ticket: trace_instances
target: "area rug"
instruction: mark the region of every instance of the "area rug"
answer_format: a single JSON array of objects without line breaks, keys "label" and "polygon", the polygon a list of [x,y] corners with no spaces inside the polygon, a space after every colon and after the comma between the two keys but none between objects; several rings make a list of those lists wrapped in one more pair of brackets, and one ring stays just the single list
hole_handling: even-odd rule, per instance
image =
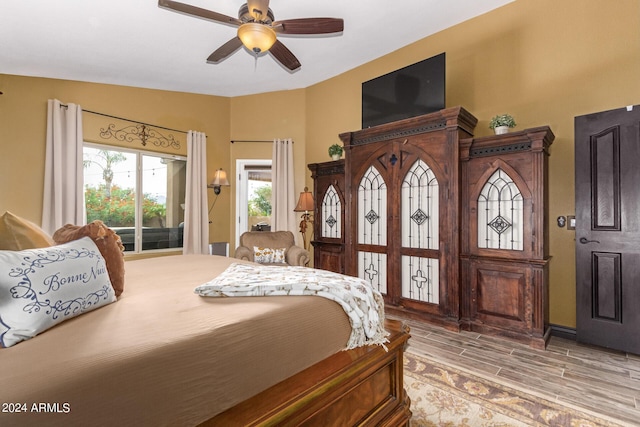
[{"label": "area rug", "polygon": [[620,425],[554,402],[505,386],[410,353],[405,353],[404,365],[405,371],[405,388],[410,397],[413,416],[411,420],[411,427],[480,427],[533,426],[590,427],[611,427]]}]

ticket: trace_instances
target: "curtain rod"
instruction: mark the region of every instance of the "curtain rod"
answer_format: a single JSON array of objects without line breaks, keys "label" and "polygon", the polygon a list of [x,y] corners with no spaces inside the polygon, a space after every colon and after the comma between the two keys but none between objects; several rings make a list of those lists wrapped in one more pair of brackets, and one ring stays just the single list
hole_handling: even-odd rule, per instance
[{"label": "curtain rod", "polygon": [[[271,143],[275,141],[271,140],[232,140],[230,141],[233,145],[233,143],[238,142],[246,142],[263,143]],[[291,142],[294,143],[294,141]]]},{"label": "curtain rod", "polygon": [[[83,112],[89,113],[116,119],[121,120],[127,121],[132,123],[136,123],[144,125],[171,131],[178,132],[186,134],[189,132],[187,131],[179,130],[147,123],[116,116],[89,110],[82,109]],[[64,104],[61,104],[61,107],[68,108],[68,106]]]}]

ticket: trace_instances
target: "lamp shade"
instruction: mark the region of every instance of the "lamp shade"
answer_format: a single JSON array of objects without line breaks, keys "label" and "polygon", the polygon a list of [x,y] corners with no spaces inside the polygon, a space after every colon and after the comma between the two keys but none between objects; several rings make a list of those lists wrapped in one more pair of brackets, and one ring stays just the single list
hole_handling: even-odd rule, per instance
[{"label": "lamp shade", "polygon": [[238,36],[245,47],[257,54],[268,51],[276,41],[276,35],[274,30],[268,26],[260,23],[250,22],[241,25],[238,29]]},{"label": "lamp shade", "polygon": [[300,197],[294,210],[296,212],[306,212],[314,210],[314,200],[311,192],[309,192],[307,187],[305,187],[303,192],[300,193]]},{"label": "lamp shade", "polygon": [[217,170],[213,180],[210,186],[229,186],[230,184],[227,178],[227,175],[225,171],[221,168]]}]

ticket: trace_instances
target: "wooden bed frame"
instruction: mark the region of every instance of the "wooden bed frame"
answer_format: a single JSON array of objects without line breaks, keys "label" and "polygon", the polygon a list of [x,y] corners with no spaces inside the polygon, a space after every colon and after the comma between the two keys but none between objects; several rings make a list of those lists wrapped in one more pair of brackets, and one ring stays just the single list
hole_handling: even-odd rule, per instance
[{"label": "wooden bed frame", "polygon": [[403,385],[403,353],[409,336],[409,328],[399,321],[387,319],[385,325],[390,334],[386,352],[381,346],[367,346],[337,353],[203,423],[202,426],[230,426],[234,425],[251,426],[326,426],[331,425],[356,426],[408,426],[411,417],[410,402]]}]

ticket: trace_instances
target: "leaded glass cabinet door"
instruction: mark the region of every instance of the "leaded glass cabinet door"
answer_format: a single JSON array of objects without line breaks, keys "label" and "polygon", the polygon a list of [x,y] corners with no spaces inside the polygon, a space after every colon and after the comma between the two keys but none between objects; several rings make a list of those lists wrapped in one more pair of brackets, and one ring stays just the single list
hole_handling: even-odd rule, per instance
[{"label": "leaded glass cabinet door", "polygon": [[422,160],[418,159],[409,170],[402,181],[401,192],[401,228],[402,232],[401,243],[402,248],[401,263],[402,278],[401,297],[418,301],[439,304],[439,236],[439,186],[438,181],[432,169]]},{"label": "leaded glass cabinet door", "polygon": [[357,191],[357,242],[359,248],[357,252],[358,260],[358,276],[368,281],[382,293],[387,295],[387,255],[386,251],[387,241],[387,184],[384,178],[375,166],[370,166],[366,171],[360,181]]},{"label": "leaded glass cabinet door", "polygon": [[311,171],[314,182],[314,196],[316,201],[314,212],[314,234],[312,239],[314,264],[315,268],[344,273],[345,263],[344,243],[346,230],[345,225],[345,183],[344,159],[336,161],[310,164],[308,166]]},{"label": "leaded glass cabinet door", "polygon": [[478,224],[478,248],[499,249],[518,251],[523,251],[523,235],[524,231],[523,214],[523,199],[521,191],[511,177],[501,169],[497,169],[485,184],[478,198],[477,220]]},{"label": "leaded glass cabinet door", "polygon": [[320,210],[321,214],[321,236],[324,238],[333,238],[340,239],[342,236],[342,206],[338,192],[334,185],[330,185],[324,195],[322,201]]}]

